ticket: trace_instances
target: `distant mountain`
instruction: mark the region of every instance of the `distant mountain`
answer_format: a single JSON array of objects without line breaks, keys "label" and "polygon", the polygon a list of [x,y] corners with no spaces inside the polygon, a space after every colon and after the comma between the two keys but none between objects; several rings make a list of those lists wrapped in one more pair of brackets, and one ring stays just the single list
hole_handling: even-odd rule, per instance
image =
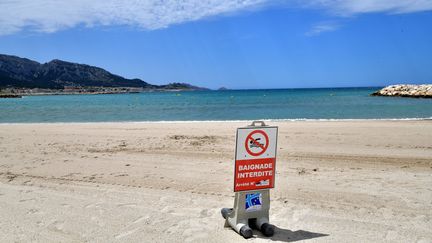
[{"label": "distant mountain", "polygon": [[0,54],[0,87],[36,88],[62,89],[66,86],[89,87],[134,87],[148,89],[165,89],[169,90],[173,89],[184,90],[199,90],[203,89],[189,84],[181,83],[173,83],[166,85],[152,85],[140,79],[128,79],[111,73],[101,68],[84,64],[73,63],[55,59],[47,63],[42,64],[32,60],[15,56]]},{"label": "distant mountain", "polygon": [[175,83],[170,83],[166,85],[162,85],[158,86],[160,89],[171,90],[209,90],[209,89],[201,87],[190,85],[192,84],[183,83],[179,83],[173,82]]}]

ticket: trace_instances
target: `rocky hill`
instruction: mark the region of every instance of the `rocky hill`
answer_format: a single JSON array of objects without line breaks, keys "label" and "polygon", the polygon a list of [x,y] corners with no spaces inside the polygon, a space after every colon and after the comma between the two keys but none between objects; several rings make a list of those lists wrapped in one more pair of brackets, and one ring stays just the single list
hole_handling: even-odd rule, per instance
[{"label": "rocky hill", "polygon": [[166,85],[152,85],[140,79],[128,79],[111,73],[101,68],[84,64],[73,63],[60,60],[55,60],[42,64],[32,60],[15,56],[0,54],[0,87],[29,88],[62,89],[66,87],[132,87],[145,89],[168,90],[172,89],[181,90],[197,90],[204,89],[189,84],[179,83],[174,83]]},{"label": "rocky hill", "polygon": [[371,94],[373,96],[398,96],[403,97],[424,98],[432,98],[432,84],[414,85],[398,84],[400,85],[394,85],[388,86],[382,89]]}]

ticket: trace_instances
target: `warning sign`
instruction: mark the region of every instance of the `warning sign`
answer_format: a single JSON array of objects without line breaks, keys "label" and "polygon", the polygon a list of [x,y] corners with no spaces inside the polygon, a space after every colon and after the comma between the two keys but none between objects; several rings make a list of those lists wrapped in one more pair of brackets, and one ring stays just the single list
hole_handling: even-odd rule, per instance
[{"label": "warning sign", "polygon": [[272,188],[274,187],[275,168],[277,141],[277,127],[269,127],[250,127],[240,128],[237,130],[236,153],[234,187],[234,192],[241,191],[254,190]]}]

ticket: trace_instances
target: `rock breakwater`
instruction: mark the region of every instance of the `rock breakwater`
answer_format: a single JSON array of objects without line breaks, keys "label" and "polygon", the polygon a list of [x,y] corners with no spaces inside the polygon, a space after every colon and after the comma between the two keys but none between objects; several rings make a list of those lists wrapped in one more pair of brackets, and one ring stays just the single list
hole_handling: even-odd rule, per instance
[{"label": "rock breakwater", "polygon": [[388,86],[382,89],[371,94],[373,96],[398,96],[403,97],[424,98],[432,98],[432,84],[414,85],[398,84],[400,85],[394,85]]},{"label": "rock breakwater", "polygon": [[0,94],[0,98],[22,98],[22,96],[21,95],[7,94]]}]

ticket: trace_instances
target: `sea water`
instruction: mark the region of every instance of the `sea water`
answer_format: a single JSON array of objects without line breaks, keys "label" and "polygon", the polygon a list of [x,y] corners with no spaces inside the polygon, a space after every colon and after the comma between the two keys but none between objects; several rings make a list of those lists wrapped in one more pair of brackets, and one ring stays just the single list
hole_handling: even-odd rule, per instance
[{"label": "sea water", "polygon": [[327,88],[325,89],[294,89],[258,90],[197,91],[185,92],[152,92],[128,94],[86,95],[61,95],[27,96],[20,99],[0,99],[0,123],[28,123],[51,122],[99,122],[122,121],[209,121],[275,119],[430,119],[432,115],[432,99],[423,99],[392,97],[374,97],[369,95],[380,88]]}]

